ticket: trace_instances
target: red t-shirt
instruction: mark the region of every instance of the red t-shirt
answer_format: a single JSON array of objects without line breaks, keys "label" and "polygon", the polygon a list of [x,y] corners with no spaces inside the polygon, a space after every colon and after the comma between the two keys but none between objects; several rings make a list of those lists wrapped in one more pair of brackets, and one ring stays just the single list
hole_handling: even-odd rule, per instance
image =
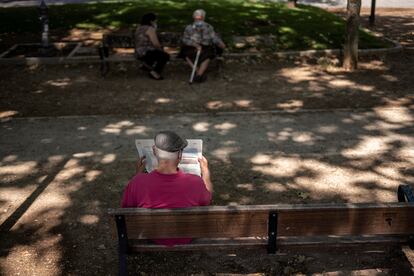
[{"label": "red t-shirt", "polygon": [[[209,205],[211,200],[211,193],[207,190],[203,181],[200,176],[184,173],[179,169],[176,174],[162,174],[155,170],[148,174],[142,173],[137,174],[130,181],[124,192],[121,207],[126,208],[182,208],[194,206],[202,206]],[[170,246],[189,243],[192,239],[184,238],[182,239],[167,239],[153,240],[158,244]]]}]

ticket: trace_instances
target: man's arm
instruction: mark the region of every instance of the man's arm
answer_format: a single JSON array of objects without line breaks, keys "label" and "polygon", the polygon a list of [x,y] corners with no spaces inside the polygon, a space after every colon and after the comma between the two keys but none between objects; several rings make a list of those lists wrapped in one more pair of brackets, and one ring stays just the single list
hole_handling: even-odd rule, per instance
[{"label": "man's arm", "polygon": [[210,35],[212,39],[212,42],[222,49],[225,49],[226,46],[222,40],[217,34],[214,30],[213,26],[209,25],[209,29]]},{"label": "man's arm", "polygon": [[136,174],[140,173],[144,173],[146,169],[146,156],[143,156],[139,158],[136,164]]},{"label": "man's arm", "polygon": [[213,185],[211,181],[209,168],[208,167],[208,162],[207,160],[203,155],[202,158],[199,158],[200,165],[201,171],[201,176],[204,182],[206,188],[211,194],[213,191]]},{"label": "man's arm", "polygon": [[[124,208],[135,207],[134,198],[134,192],[130,189],[132,189],[130,184],[132,180],[130,180],[123,193],[122,199],[121,202],[121,208]],[[145,156],[141,156],[138,160],[136,164],[136,174],[140,173],[144,173],[146,169],[145,167],[145,163],[146,161]]]}]

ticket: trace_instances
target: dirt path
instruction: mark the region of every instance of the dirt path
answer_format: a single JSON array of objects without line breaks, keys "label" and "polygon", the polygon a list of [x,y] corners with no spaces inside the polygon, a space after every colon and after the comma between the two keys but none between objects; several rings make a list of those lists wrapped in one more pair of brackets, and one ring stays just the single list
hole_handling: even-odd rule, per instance
[{"label": "dirt path", "polygon": [[[360,63],[360,69],[354,73],[345,72],[338,67],[339,60],[328,58],[282,61],[263,59],[249,59],[227,60],[221,75],[212,67],[210,71],[208,81],[200,85],[188,86],[187,81],[190,70],[182,63],[178,62],[168,65],[165,72],[166,80],[159,82],[152,81],[132,63],[126,64],[113,64],[110,74],[105,79],[99,76],[99,69],[97,65],[35,66],[1,66],[0,71],[0,86],[2,90],[0,97],[0,117],[12,115],[19,117],[67,115],[83,115],[172,114],[186,112],[204,112],[213,113],[221,111],[315,109],[322,108],[351,108],[385,106],[410,106],[413,102],[412,77],[414,65],[414,54],[412,50],[404,53],[380,57],[363,58]],[[414,9],[378,9],[376,26],[371,28],[381,35],[397,40],[406,47],[414,47],[414,38],[413,27],[414,21]],[[363,9],[362,25],[368,27],[368,10]],[[71,39],[80,35],[87,40],[88,35],[80,32]]]},{"label": "dirt path", "polygon": [[[414,47],[414,8],[377,8],[376,11],[375,26],[370,26],[369,21],[370,12],[370,8],[362,8],[361,11],[361,25],[366,28],[380,35],[385,37],[390,38],[398,42],[405,47]],[[345,12],[343,8],[340,9],[336,8],[330,8],[331,11],[345,17]]]},{"label": "dirt path", "polygon": [[[414,183],[413,158],[414,140],[413,135],[414,110],[407,108],[386,109],[380,108],[373,111],[352,111],[256,114],[150,116],[142,118],[129,116],[115,117],[107,116],[4,120],[0,142],[1,170],[0,206],[1,236],[9,238],[1,240],[1,254],[0,263],[4,274],[13,275],[18,273],[36,275],[75,274],[116,274],[116,246],[110,237],[110,225],[105,215],[106,208],[117,207],[124,186],[133,173],[135,155],[134,138],[151,138],[156,130],[173,127],[186,137],[198,137],[204,139],[206,155],[210,160],[215,185],[214,204],[258,204],[324,202],[383,202],[396,200],[396,187],[401,183]],[[396,249],[377,248],[374,255],[368,253],[371,249],[360,249],[356,251],[350,248],[346,256],[337,250],[316,251],[300,249],[280,253],[277,257],[267,256],[262,252],[224,253],[147,254],[133,259],[131,269],[151,274],[177,274],[235,272],[281,273],[285,271],[316,272],[343,270],[383,270],[392,274],[409,267],[400,250]],[[191,265],[182,270],[183,262]],[[391,262],[392,257],[399,261]]]},{"label": "dirt path", "polygon": [[384,59],[362,60],[359,71],[350,73],[331,65],[335,60],[324,58],[317,60],[289,61],[246,60],[230,61],[226,64],[223,72],[220,76],[213,68],[206,83],[189,86],[187,82],[189,69],[180,63],[174,63],[167,67],[165,74],[166,80],[159,82],[151,80],[133,64],[115,65],[106,79],[100,78],[97,66],[90,65],[26,67],[4,66],[0,69],[2,93],[0,95],[0,116],[5,117],[9,115],[20,117],[43,116],[84,115],[172,114],[187,112],[200,112],[215,113],[221,111],[320,109],[354,108],[384,106],[409,106],[413,104],[412,76],[414,65],[414,54],[391,55]]},{"label": "dirt path", "polygon": [[[413,81],[414,55],[409,53],[363,60],[359,71],[350,74],[334,66],[335,59],[278,61],[258,60],[241,60],[227,63],[223,75],[211,72],[207,83],[191,87],[187,85],[188,70],[181,63],[167,67],[165,82],[155,82],[148,79],[132,64],[115,66],[106,80],[100,77],[96,66],[89,65],[28,67],[4,66],[0,68],[0,219],[0,275],[117,275],[116,247],[109,234],[110,226],[105,214],[107,208],[117,206],[124,186],[132,175],[135,155],[134,138],[151,137],[156,130],[173,126],[186,137],[201,137],[205,142],[205,151],[211,163],[216,190],[213,204],[253,204],[280,203],[396,201],[395,188],[400,183],[414,184],[413,136],[414,106]],[[231,273],[251,273],[277,275],[296,273],[322,275],[412,275],[412,264],[399,248],[381,248],[359,247],[342,249],[292,249],[271,257],[261,251],[155,254],[142,255],[131,258],[131,270],[141,275],[219,275]],[[227,111],[258,111],[262,110],[283,111],[310,110],[315,112],[222,114]],[[385,22],[383,30],[392,30]],[[72,117],[55,118],[60,115],[68,115]],[[409,27],[410,21],[401,25]]]}]

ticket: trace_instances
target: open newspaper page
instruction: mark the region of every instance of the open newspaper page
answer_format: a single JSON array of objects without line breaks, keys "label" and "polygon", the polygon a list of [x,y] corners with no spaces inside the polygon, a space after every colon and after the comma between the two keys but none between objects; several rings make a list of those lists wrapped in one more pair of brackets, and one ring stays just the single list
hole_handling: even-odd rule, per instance
[{"label": "open newspaper page", "polygon": [[202,140],[200,139],[189,139],[187,140],[188,144],[186,148],[185,148],[183,152],[182,159],[179,165],[179,168],[183,170],[184,172],[201,176],[201,170],[200,165],[198,159],[201,158],[202,154]]},{"label": "open newspaper page", "polygon": [[154,141],[153,139],[136,139],[135,142],[139,157],[141,157],[145,156],[146,158],[146,168],[147,172],[150,172],[159,165],[153,153],[153,149]]},{"label": "open newspaper page", "polygon": [[[182,159],[178,167],[186,173],[194,174],[201,176],[201,170],[198,158],[201,158],[202,154],[202,139],[187,139],[188,146],[184,149]],[[146,156],[146,168],[147,172],[150,172],[156,168],[158,164],[157,160],[154,155],[152,148],[154,144],[154,140],[150,139],[136,139],[135,142],[139,157]]]}]

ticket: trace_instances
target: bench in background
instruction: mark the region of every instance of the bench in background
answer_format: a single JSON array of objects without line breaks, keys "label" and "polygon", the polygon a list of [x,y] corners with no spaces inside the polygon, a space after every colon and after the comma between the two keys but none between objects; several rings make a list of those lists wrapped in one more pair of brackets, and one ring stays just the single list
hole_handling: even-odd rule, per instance
[{"label": "bench in background", "polygon": [[[101,45],[98,49],[100,60],[100,71],[102,77],[106,76],[110,68],[110,62],[114,62],[137,61],[134,54],[135,46],[134,31],[124,33],[104,34]],[[181,42],[181,34],[168,32],[158,34],[161,43],[166,51],[171,55],[174,60],[175,56],[178,52]],[[223,57],[216,57],[216,67],[220,72],[223,62]],[[117,51],[118,55],[114,55]]]},{"label": "bench in background", "polygon": [[[115,220],[118,238],[119,268],[120,275],[127,275],[127,255],[136,252],[157,251],[210,250],[260,247],[267,250],[268,254],[274,254],[279,247],[297,245],[303,246],[380,243],[412,243],[414,231],[414,197],[410,186],[399,186],[398,191],[399,203],[323,204],[290,204],[268,205],[232,206],[218,206],[196,207],[181,209],[145,209],[139,208],[111,209],[107,212]],[[162,238],[188,237],[194,238],[192,243],[170,247],[154,244],[147,240]]]}]

